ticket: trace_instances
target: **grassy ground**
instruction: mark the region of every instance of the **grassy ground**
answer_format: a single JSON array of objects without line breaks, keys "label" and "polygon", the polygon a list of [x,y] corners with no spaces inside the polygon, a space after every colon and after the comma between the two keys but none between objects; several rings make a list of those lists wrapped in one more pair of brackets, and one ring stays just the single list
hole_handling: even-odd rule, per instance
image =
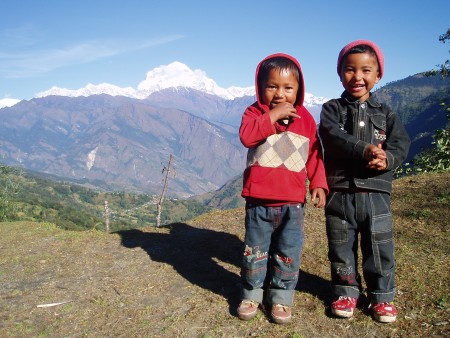
[{"label": "grassy ground", "polygon": [[332,318],[329,313],[329,270],[327,258],[323,211],[307,207],[305,245],[302,257],[302,269],[296,293],[292,324],[282,326],[272,324],[262,311],[251,321],[243,322],[235,317],[235,309],[239,299],[239,269],[243,236],[243,210],[215,211],[188,222],[158,228],[150,227],[109,234],[97,231],[74,232],[61,230],[51,224],[18,222],[14,223],[0,223],[0,337],[296,337],[450,337],[449,309],[450,279],[449,275],[450,173],[408,177],[396,181],[392,199],[395,225],[397,272],[397,290],[396,303],[399,309],[398,320],[392,324],[380,324],[373,321],[363,308],[358,309],[351,320]]}]

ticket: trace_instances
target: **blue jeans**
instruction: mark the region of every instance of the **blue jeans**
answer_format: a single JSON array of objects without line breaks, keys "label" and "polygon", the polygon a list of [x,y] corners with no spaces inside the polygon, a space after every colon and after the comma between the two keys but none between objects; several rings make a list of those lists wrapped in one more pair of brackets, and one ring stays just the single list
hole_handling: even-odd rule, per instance
[{"label": "blue jeans", "polygon": [[395,287],[395,268],[393,230],[392,214],[390,204],[390,194],[381,192],[359,192],[355,193],[339,192],[331,192],[327,197],[327,203],[325,211],[326,217],[326,224],[329,250],[328,255],[331,265],[332,290],[335,296],[345,296],[357,298],[362,290],[361,280],[358,270],[358,237],[360,237],[363,276],[366,283],[368,296],[372,302],[389,302],[394,299]]},{"label": "blue jeans", "polygon": [[245,229],[245,247],[241,270],[242,290],[242,298],[262,303],[264,296],[270,304],[279,304],[292,306],[294,294],[298,279],[300,263],[300,257],[303,244],[304,232],[304,204],[294,204],[275,207],[258,206],[247,204],[246,208]]}]

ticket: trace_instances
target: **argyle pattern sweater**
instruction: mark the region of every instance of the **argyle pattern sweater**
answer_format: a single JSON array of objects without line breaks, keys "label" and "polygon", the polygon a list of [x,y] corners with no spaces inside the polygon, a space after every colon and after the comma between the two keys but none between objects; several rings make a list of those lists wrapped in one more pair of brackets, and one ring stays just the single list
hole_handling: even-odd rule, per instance
[{"label": "argyle pattern sweater", "polygon": [[[312,116],[303,105],[304,97],[304,81],[300,65],[296,59],[286,54],[278,53],[269,56],[258,64],[255,76],[256,102],[247,107],[243,115],[239,132],[240,139],[243,145],[248,148],[247,164],[243,177],[243,184],[242,195],[246,200],[260,205],[273,206],[306,202],[308,180],[310,192],[315,188],[323,188],[327,194],[328,188],[323,161],[322,148],[317,135],[317,126]],[[293,118],[286,124],[278,122],[272,125],[269,114],[270,107],[262,101],[259,95],[258,76],[261,64],[266,60],[273,57],[280,57],[289,58],[297,67],[299,71],[299,87],[294,107],[299,118]]]}]

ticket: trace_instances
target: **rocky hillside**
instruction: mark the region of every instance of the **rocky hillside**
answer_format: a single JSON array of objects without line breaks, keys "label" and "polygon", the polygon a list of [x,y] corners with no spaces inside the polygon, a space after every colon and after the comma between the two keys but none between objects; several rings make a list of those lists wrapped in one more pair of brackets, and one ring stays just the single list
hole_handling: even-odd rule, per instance
[{"label": "rocky hillside", "polygon": [[50,96],[29,101],[23,101],[12,107],[0,109],[0,154],[3,163],[10,165],[19,165],[37,172],[42,172],[113,190],[128,190],[152,193],[160,193],[164,177],[162,171],[172,153],[175,159],[168,194],[186,196],[216,189],[242,170],[245,156],[245,151],[235,133],[225,129],[204,119],[179,109],[161,107],[142,100],[102,95],[96,96],[71,98]]}]

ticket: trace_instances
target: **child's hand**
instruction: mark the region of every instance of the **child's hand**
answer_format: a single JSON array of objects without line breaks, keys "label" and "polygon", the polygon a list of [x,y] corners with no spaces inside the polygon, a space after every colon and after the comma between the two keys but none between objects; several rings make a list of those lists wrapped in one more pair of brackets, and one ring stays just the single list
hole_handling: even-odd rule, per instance
[{"label": "child's hand", "polygon": [[274,108],[269,111],[269,114],[272,124],[275,124],[276,121],[281,120],[286,120],[294,118],[298,118],[300,117],[296,114],[296,110],[295,107],[291,104],[287,102],[284,102],[277,104]]},{"label": "child's hand", "polygon": [[373,169],[376,170],[385,170],[387,167],[387,160],[385,151],[382,149],[382,145],[380,144],[377,146],[371,144],[367,146],[364,152],[364,156],[367,161],[368,161],[367,168]]},{"label": "child's hand", "polygon": [[[322,208],[325,206],[326,200],[326,194],[324,189],[322,188],[314,188],[311,192],[311,201],[317,209],[318,208]],[[318,199],[317,203],[316,200],[316,199]]]}]

